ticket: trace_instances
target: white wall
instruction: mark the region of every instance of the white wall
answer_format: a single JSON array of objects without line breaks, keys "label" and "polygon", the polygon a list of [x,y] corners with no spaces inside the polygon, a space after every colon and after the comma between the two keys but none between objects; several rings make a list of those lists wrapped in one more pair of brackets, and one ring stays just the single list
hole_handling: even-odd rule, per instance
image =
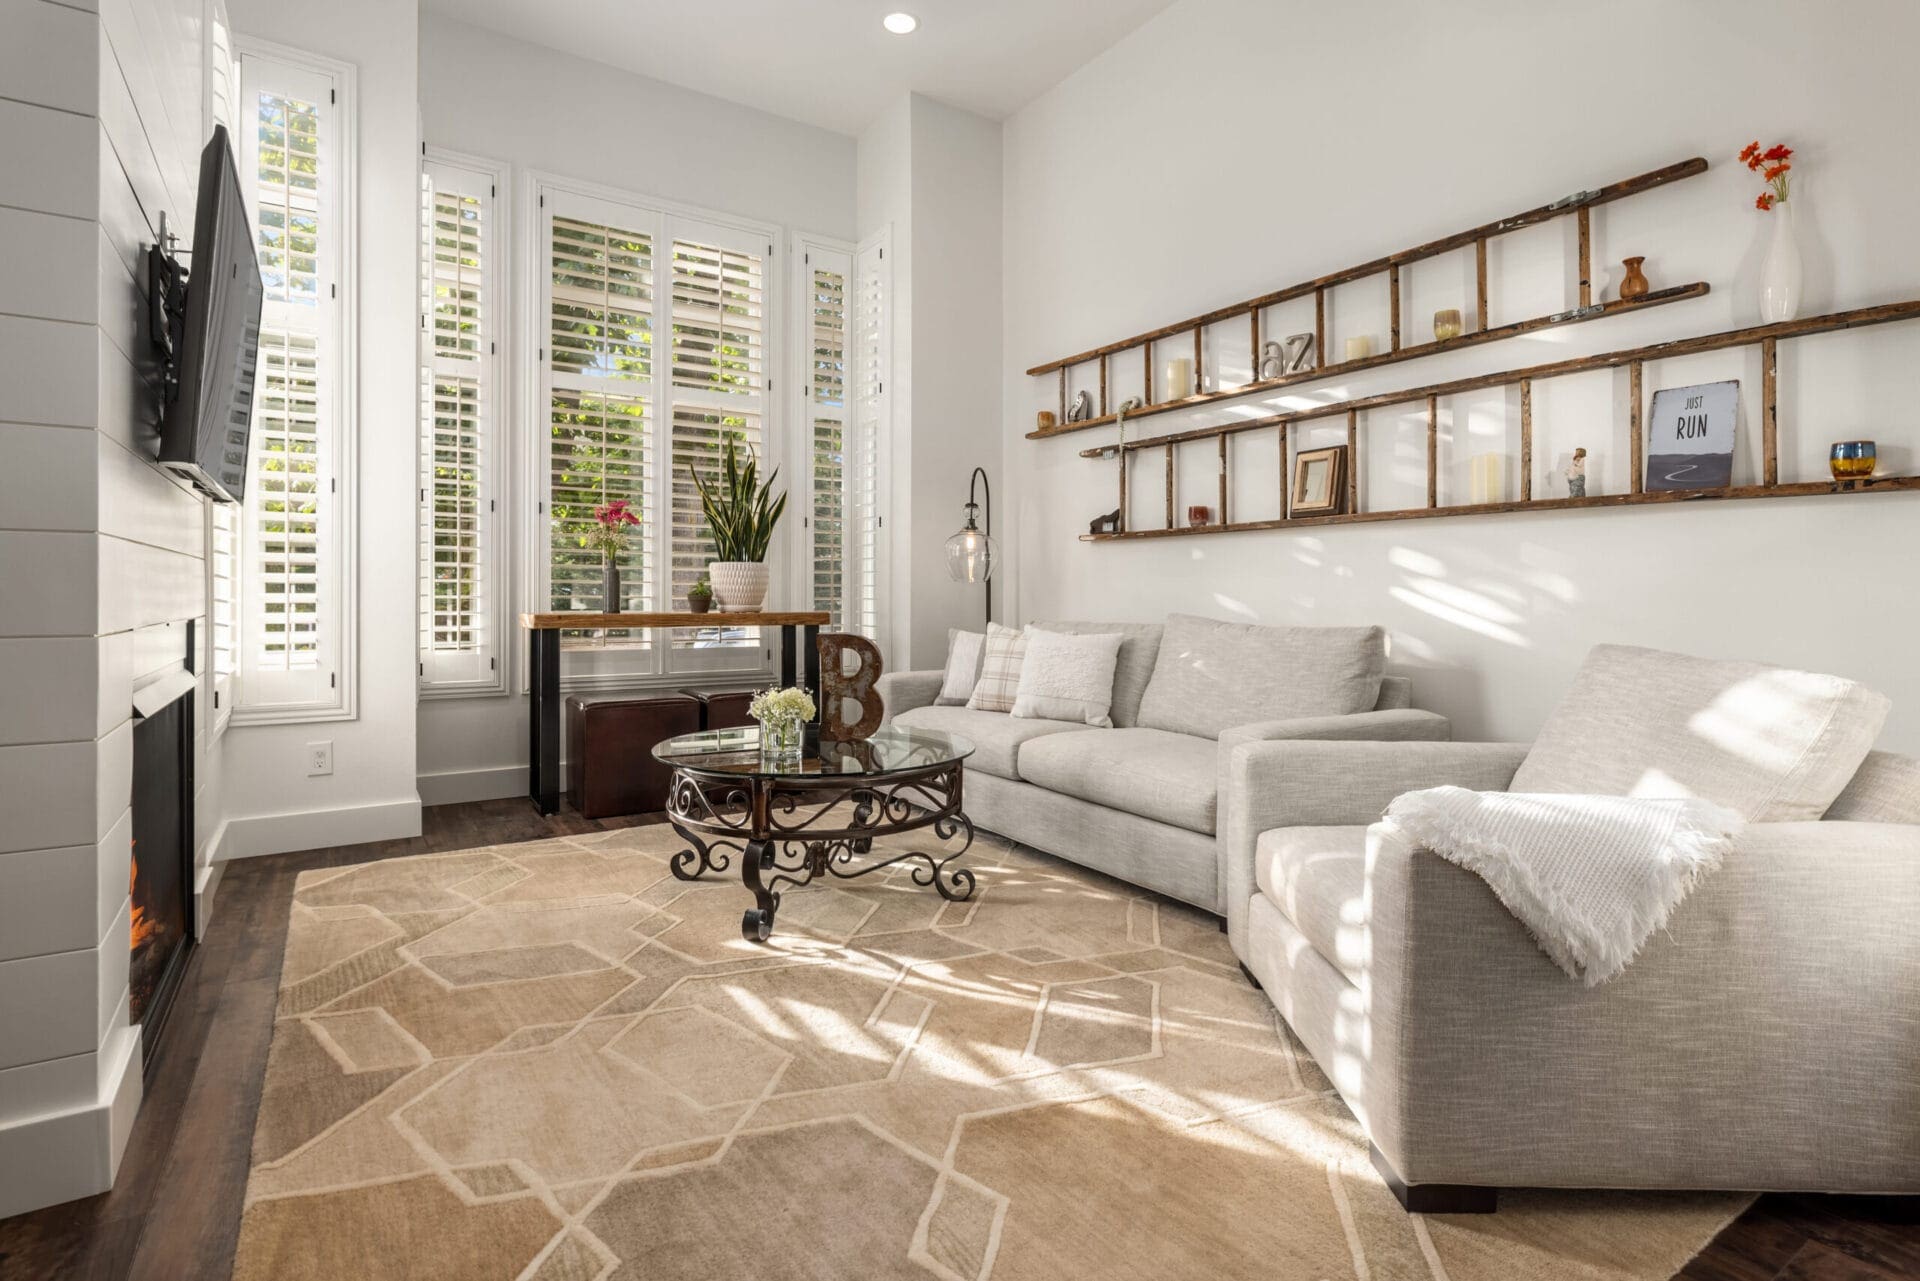
[{"label": "white wall", "polygon": [[890,576],[891,646],[883,650],[892,668],[939,666],[944,658],[948,628],[983,626],[984,588],[952,582],[945,568],[944,543],[962,524],[972,468],[984,466],[993,485],[1003,485],[993,424],[998,412],[998,389],[989,371],[1001,367],[1001,130],[998,123],[914,93],[897,100],[863,132],[859,141],[858,218],[862,238],[889,227],[893,258],[892,517],[895,529]]},{"label": "white wall", "polygon": [[[783,247],[790,231],[805,231],[847,240],[854,239],[855,139],[426,14],[420,28],[420,103],[425,139],[432,145],[512,164],[517,183],[528,170],[583,179],[617,189],[778,224]],[[523,695],[524,632],[510,627],[512,696],[425,700],[419,706],[418,760],[421,794],[428,803],[525,793],[526,701]],[[510,491],[503,505],[509,546],[520,556],[524,491]],[[511,328],[503,348],[503,374],[510,381],[525,370],[527,353],[514,349]],[[513,566],[512,612],[527,608],[525,565]],[[783,265],[770,275],[783,290],[790,277]],[[773,413],[785,415],[787,398],[776,395]]]},{"label": "white wall", "polygon": [[[1801,665],[1861,678],[1894,698],[1885,745],[1920,751],[1920,670],[1911,662],[1920,502],[1905,494],[1499,516],[1104,544],[1077,542],[1089,519],[1115,505],[1115,467],[1075,456],[1114,437],[1111,427],[1039,443],[1021,439],[1055,390],[1024,367],[1698,154],[1714,163],[1710,173],[1595,211],[1596,261],[1644,253],[1655,286],[1706,279],[1711,296],[1301,389],[1321,401],[1757,323],[1756,282],[1768,221],[1751,207],[1760,184],[1731,158],[1751,138],[1793,145],[1810,313],[1920,296],[1920,255],[1911,250],[1916,171],[1899,160],[1913,112],[1904,86],[1920,36],[1920,8],[1895,0],[1832,9],[1780,0],[1623,1],[1596,11],[1516,0],[1305,6],[1246,0],[1182,0],[1008,121],[1005,134],[1005,470],[1014,482],[1012,572],[1019,616],[1157,618],[1172,610],[1280,623],[1383,623],[1392,630],[1394,667],[1413,675],[1416,703],[1453,716],[1460,738],[1529,738],[1592,643],[1613,640]],[[1920,467],[1914,357],[1920,326],[1906,325],[1782,344],[1782,479],[1820,479],[1831,439],[1878,437],[1884,471]],[[1576,444],[1595,451],[1596,494],[1626,489],[1624,379],[1603,374],[1536,392],[1536,491]],[[1497,243],[1492,265],[1495,323],[1571,305],[1571,223]],[[1362,501],[1379,508],[1422,501],[1423,423],[1377,415],[1368,430]],[[1469,453],[1518,450],[1513,404],[1500,396],[1450,407],[1441,501],[1462,501]],[[1757,355],[1729,353],[1649,366],[1648,389],[1729,377],[1743,380],[1741,481],[1757,479]],[[1413,273],[1406,310],[1409,335],[1423,339],[1434,308],[1472,303],[1471,271],[1456,261]],[[1235,518],[1272,515],[1274,444],[1235,443]],[[1335,295],[1335,337],[1386,330],[1383,286]],[[1142,420],[1133,436],[1272,411],[1277,397]],[[1211,441],[1178,465],[1179,503],[1215,501]],[[1159,523],[1161,471],[1145,460],[1135,472],[1136,524]],[[1219,345],[1221,386],[1245,379],[1244,320]],[[1312,328],[1311,305],[1271,322],[1276,333]]]},{"label": "white wall", "polygon": [[[414,4],[372,0],[333,0],[317,22],[315,7],[299,0],[231,0],[236,31],[351,63],[357,72],[357,269],[355,277],[357,472],[344,478],[357,505],[357,630],[355,720],[231,727],[224,738],[229,824],[221,854],[233,857],[405,836],[419,832],[419,803],[414,780],[416,728],[415,445],[419,134],[418,129],[418,27]],[[306,743],[331,740],[334,774],[309,779],[304,754]]]},{"label": "white wall", "polygon": [[[203,500],[156,468],[157,403],[144,309],[146,247],[156,239],[163,214],[184,241],[192,237],[198,154],[208,130],[203,97],[209,25],[219,8],[202,0],[103,0],[96,13],[40,0],[5,0],[0,14],[0,304],[0,1216],[97,1192],[111,1184],[141,1096],[140,1030],[128,1025],[131,694],[141,676],[183,660],[186,624],[203,616],[207,586]],[[205,868],[221,804],[220,770],[207,751],[211,679],[196,699],[196,867]]]}]

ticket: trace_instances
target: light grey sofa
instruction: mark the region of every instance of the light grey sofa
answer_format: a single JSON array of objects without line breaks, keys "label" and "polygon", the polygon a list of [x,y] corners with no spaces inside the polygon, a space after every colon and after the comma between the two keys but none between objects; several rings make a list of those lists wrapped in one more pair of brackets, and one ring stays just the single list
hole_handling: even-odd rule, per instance
[{"label": "light grey sofa", "polygon": [[[1233,948],[1367,1129],[1381,1171],[1411,1210],[1492,1210],[1494,1188],[1543,1186],[1911,1193],[1920,1188],[1920,761],[1872,752],[1819,821],[1750,821],[1724,865],[1706,877],[1619,978],[1593,989],[1569,979],[1545,956],[1480,878],[1375,822],[1396,795],[1441,784],[1504,791],[1533,749],[1523,744],[1271,742],[1233,750],[1223,831],[1228,928]],[[1700,736],[1707,714],[1682,708],[1675,725]],[[1536,776],[1512,790],[1576,791],[1574,779],[1543,787]],[[1619,732],[1634,732],[1632,698],[1620,698]],[[1704,770],[1663,758],[1673,777],[1698,778]],[[1751,721],[1762,738],[1779,723]],[[1616,778],[1585,790],[1619,791]],[[1733,755],[1731,768],[1761,772]]]},{"label": "light grey sofa", "polygon": [[1163,624],[1036,623],[1045,630],[1124,634],[1116,675],[1111,729],[1078,723],[1015,717],[1007,713],[934,705],[944,676],[939,670],[888,673],[878,683],[889,723],[958,734],[975,744],[965,775],[965,809],[974,825],[1218,914],[1227,911],[1221,849],[1217,836],[1220,791],[1228,755],[1239,744],[1286,739],[1440,740],[1450,735],[1446,718],[1410,707],[1411,685],[1404,677],[1381,676],[1375,710],[1344,715],[1237,721],[1237,708],[1260,705],[1251,684],[1300,679],[1298,673],[1267,669],[1240,673],[1243,700],[1203,690],[1182,701],[1177,723],[1218,730],[1215,734],[1179,732],[1139,723],[1153,681],[1175,679],[1159,662]]}]

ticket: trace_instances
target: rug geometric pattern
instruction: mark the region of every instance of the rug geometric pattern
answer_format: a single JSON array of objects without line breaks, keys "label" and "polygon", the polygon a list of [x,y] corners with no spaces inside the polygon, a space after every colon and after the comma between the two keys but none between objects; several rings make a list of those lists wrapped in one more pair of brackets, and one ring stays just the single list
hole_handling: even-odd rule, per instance
[{"label": "rug geometric pattern", "polygon": [[648,827],[303,873],[297,884],[234,1276],[242,1281],[366,1278],[706,1281],[721,1277],[1039,1281],[1067,1278],[1666,1278],[1746,1204],[1741,1197],[1507,1193],[1495,1217],[1407,1217],[1372,1170],[1360,1129],[1262,995],[1243,979],[1213,918],[983,835],[966,859],[980,877],[973,900],[951,905],[908,879],[909,868],[787,892],[770,945],[744,943],[737,926],[749,898],[734,875],[681,883],[666,862],[683,845],[667,827]]}]

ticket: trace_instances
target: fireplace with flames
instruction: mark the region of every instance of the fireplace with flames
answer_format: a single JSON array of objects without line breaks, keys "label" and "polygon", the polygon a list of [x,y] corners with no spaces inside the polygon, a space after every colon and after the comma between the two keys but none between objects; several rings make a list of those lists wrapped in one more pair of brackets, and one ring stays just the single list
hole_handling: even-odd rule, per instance
[{"label": "fireplace with flames", "polygon": [[130,873],[131,914],[129,987],[130,1021],[142,1027],[143,1056],[149,1068],[173,997],[177,989],[193,939],[191,878],[193,826],[193,694],[190,687],[163,705],[152,708],[135,720]]}]

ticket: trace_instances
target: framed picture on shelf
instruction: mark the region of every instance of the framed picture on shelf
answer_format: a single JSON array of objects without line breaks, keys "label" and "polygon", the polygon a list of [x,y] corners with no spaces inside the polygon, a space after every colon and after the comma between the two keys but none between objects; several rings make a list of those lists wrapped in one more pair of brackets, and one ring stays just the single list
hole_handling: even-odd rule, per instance
[{"label": "framed picture on shelf", "polygon": [[1302,451],[1295,455],[1289,517],[1340,514],[1345,491],[1346,446],[1338,446]]},{"label": "framed picture on shelf", "polygon": [[1647,426],[1645,487],[1649,492],[1722,488],[1731,485],[1739,399],[1738,380],[1655,391]]}]

